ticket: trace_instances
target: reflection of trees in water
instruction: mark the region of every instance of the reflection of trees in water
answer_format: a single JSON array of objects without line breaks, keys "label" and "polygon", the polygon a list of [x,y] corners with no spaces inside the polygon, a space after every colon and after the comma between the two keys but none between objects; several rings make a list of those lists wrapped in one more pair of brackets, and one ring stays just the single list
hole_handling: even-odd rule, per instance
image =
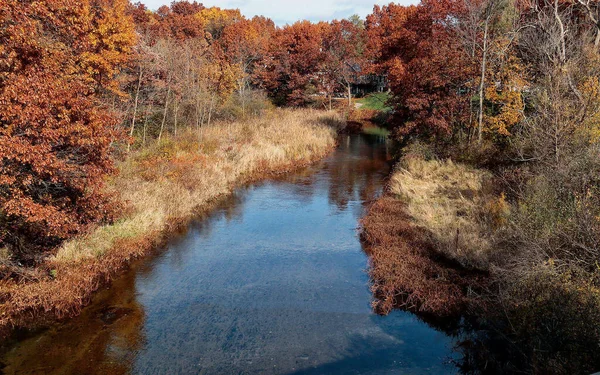
[{"label": "reflection of trees in water", "polygon": [[[184,265],[185,259],[185,255],[190,251],[197,251],[197,248],[183,245],[185,241],[199,237],[205,240],[211,238],[215,225],[223,220],[230,222],[242,216],[249,191],[245,188],[240,188],[233,194],[226,196],[220,198],[202,210],[196,213],[196,217],[192,223],[184,228],[176,235],[172,235],[168,243],[168,252],[163,248],[158,249],[155,256],[160,256],[168,253],[169,257],[169,263],[176,267]],[[136,271],[142,277],[152,275],[156,258],[148,257],[137,264]]]},{"label": "reflection of trees in water", "polygon": [[305,168],[298,170],[293,173],[280,175],[274,179],[273,184],[278,187],[283,187],[291,192],[288,196],[293,198],[305,204],[309,204],[315,194],[315,185],[317,181],[317,176],[326,164],[325,160]]},{"label": "reflection of trees in water", "polygon": [[590,374],[600,370],[599,344],[596,336],[587,334],[598,329],[596,324],[585,317],[571,314],[556,318],[552,321],[536,316],[537,321],[523,331],[516,331],[509,321],[503,319],[462,323],[459,332],[461,340],[457,346],[457,350],[463,357],[457,364],[463,374]]},{"label": "reflection of trees in water", "polygon": [[53,374],[125,374],[130,373],[135,355],[143,346],[144,340],[142,329],[144,322],[144,312],[142,306],[135,299],[135,273],[130,273],[115,281],[112,288],[98,293],[93,304],[78,317],[38,335],[22,341],[3,356],[4,369],[0,368],[0,373]]},{"label": "reflection of trees in water", "polygon": [[244,211],[244,206],[248,196],[248,189],[237,189],[235,193],[224,197],[220,199],[212,206],[200,212],[192,225],[193,229],[203,238],[210,238],[215,224],[223,220],[224,220],[228,223],[241,217]]},{"label": "reflection of trees in water", "polygon": [[346,210],[349,201],[358,200],[367,202],[373,199],[382,187],[382,181],[389,171],[389,153],[385,138],[369,136],[348,136],[340,141],[340,151],[347,155],[345,158],[340,157],[327,165],[331,180],[329,187],[329,196],[330,202],[336,205],[339,210]]},{"label": "reflection of trees in water", "polygon": [[[410,313],[430,327],[453,339],[454,355],[446,361],[449,365],[447,373],[457,373],[465,375],[546,374],[590,374],[600,369],[600,358],[598,354],[598,343],[568,336],[573,335],[569,328],[574,324],[582,325],[577,329],[582,329],[587,323],[583,317],[573,319],[573,314],[564,317],[560,322],[556,321],[551,326],[544,322],[537,322],[544,331],[543,335],[535,335],[528,331],[516,334],[510,322],[502,319],[490,320],[472,316],[441,318],[429,315]],[[365,345],[358,340],[355,344],[355,350],[348,350],[359,353],[356,357],[348,357],[337,363],[327,365],[320,369],[297,372],[300,374],[327,373],[326,369],[336,369],[340,366],[351,364],[358,366],[365,360],[360,357],[370,358],[368,352],[359,351]],[[379,325],[385,332],[394,337],[403,338],[394,325]],[[382,362],[381,367],[393,360],[401,361],[405,359],[392,352],[392,358],[387,358]],[[587,329],[593,330],[597,328],[588,325]],[[371,348],[371,350],[378,350],[381,348]]]}]

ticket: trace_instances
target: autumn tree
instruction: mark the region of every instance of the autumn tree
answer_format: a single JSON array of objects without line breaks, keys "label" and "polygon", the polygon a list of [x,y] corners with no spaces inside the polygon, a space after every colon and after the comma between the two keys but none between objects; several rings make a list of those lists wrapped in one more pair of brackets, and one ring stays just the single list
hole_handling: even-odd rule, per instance
[{"label": "autumn tree", "polygon": [[112,80],[120,64],[126,59],[134,39],[131,34],[130,20],[123,14],[126,4],[122,1],[85,1],[75,2],[60,0],[42,2],[28,1],[15,2],[2,0],[0,7],[0,247],[8,247],[16,258],[23,261],[34,261],[36,252],[56,246],[63,240],[80,233],[96,223],[111,218],[110,198],[101,192],[105,176],[113,171],[109,145],[119,136],[113,132],[116,119],[107,109],[101,109],[97,94],[99,87],[114,88]]},{"label": "autumn tree", "polygon": [[376,6],[373,14],[368,17],[366,24],[369,42],[368,49],[376,71],[387,72],[393,97],[391,103],[395,108],[395,124],[398,136],[402,138],[413,134],[430,135],[449,135],[459,128],[465,128],[469,122],[468,116],[469,108],[468,82],[472,74],[472,66],[461,51],[459,39],[454,29],[454,21],[462,10],[457,2],[444,0],[427,0],[416,6],[405,7],[393,4],[382,7]]},{"label": "autumn tree", "polygon": [[269,52],[264,58],[262,71],[257,75],[262,86],[278,104],[301,105],[310,102],[310,95],[318,92],[320,68],[325,57],[323,50],[323,30],[326,24],[322,23],[314,24],[307,21],[301,21],[276,30],[270,43]]},{"label": "autumn tree", "polygon": [[204,22],[206,32],[210,33],[212,39],[216,40],[220,39],[225,28],[242,20],[243,18],[239,10],[223,9],[217,7],[205,8],[195,16]]},{"label": "autumn tree", "polygon": [[228,63],[232,65],[237,71],[237,80],[236,87],[242,108],[242,116],[246,115],[246,101],[247,92],[254,80],[259,70],[258,64],[263,61],[269,50],[269,44],[272,36],[275,31],[275,26],[272,21],[263,17],[255,17],[250,20],[244,19],[226,26],[219,41],[220,46]]},{"label": "autumn tree", "polygon": [[363,58],[366,42],[366,37],[364,29],[361,25],[360,18],[353,21],[347,20],[333,21],[324,29],[323,42],[323,48],[325,55],[322,67],[323,71],[323,78],[327,89],[326,91],[331,101],[331,95],[341,89],[347,93],[348,102],[348,106],[352,107],[352,85],[359,76],[366,74],[363,70],[364,63]]},{"label": "autumn tree", "polygon": [[204,6],[196,2],[180,1],[175,1],[169,6],[162,6],[153,15],[156,20],[152,26],[155,34],[157,38],[161,38],[170,37],[179,40],[186,40],[186,39],[203,37],[205,33],[205,25],[203,19],[197,15],[204,9]]},{"label": "autumn tree", "polygon": [[129,59],[132,48],[136,42],[134,26],[130,17],[125,16],[129,4],[129,0],[90,0],[89,6],[91,23],[85,50],[82,54],[82,66],[90,72],[100,88],[104,88],[114,92],[120,91],[114,78]]},{"label": "autumn tree", "polygon": [[[243,53],[257,53],[254,48],[265,42],[255,42],[269,37],[262,35],[262,29],[251,32],[244,27],[248,22],[236,11],[222,10],[218,8],[206,8],[195,2],[179,1],[160,8],[157,12],[149,12],[142,4],[129,7],[129,12],[133,15],[140,38],[136,62],[127,69],[129,95],[133,98],[129,111],[128,128],[132,143],[138,134],[143,144],[149,138],[163,139],[168,133],[177,134],[181,124],[193,124],[200,128],[203,124],[211,122],[218,107],[229,99],[240,81],[248,81],[248,74],[242,74],[242,61],[249,65],[256,59],[245,57]],[[230,26],[234,32],[225,33]],[[136,124],[143,124],[136,132]]]}]

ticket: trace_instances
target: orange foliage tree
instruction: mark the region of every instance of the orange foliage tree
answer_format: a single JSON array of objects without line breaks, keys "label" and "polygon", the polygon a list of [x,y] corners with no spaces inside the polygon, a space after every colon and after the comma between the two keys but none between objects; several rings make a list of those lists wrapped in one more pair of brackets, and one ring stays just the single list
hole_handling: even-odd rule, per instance
[{"label": "orange foliage tree", "polygon": [[114,133],[115,118],[111,113],[99,107],[98,88],[112,87],[111,80],[117,65],[123,61],[134,41],[129,20],[122,13],[126,3],[122,0],[83,1],[75,2],[64,0],[40,1],[19,1],[1,0],[0,5],[0,247],[8,247],[18,260],[33,262],[40,251],[57,245],[62,241],[85,230],[94,224],[111,218],[111,201],[102,191],[104,177],[113,171],[109,147],[118,135]]},{"label": "orange foliage tree", "polygon": [[325,58],[325,54],[323,50],[323,29],[328,25],[324,23],[313,24],[308,21],[301,21],[276,30],[271,41],[269,52],[262,63],[263,68],[258,77],[263,87],[278,104],[301,105],[310,102],[310,94],[318,93],[320,68]]},{"label": "orange foliage tree", "polygon": [[470,101],[468,82],[473,75],[472,66],[460,47],[460,41],[454,29],[454,23],[461,11],[459,2],[447,0],[425,0],[418,6],[405,7],[392,4],[382,7],[375,7],[374,13],[367,18],[367,27],[369,38],[369,50],[376,70],[387,72],[393,97],[392,102],[395,108],[395,123],[398,135],[402,137],[414,134],[431,135],[448,135],[457,127],[467,127]]},{"label": "orange foliage tree", "polygon": [[219,43],[228,62],[232,66],[237,70],[237,77],[236,87],[242,108],[242,116],[246,114],[246,100],[247,92],[260,69],[259,65],[268,53],[271,37],[275,31],[275,26],[272,20],[262,17],[255,17],[250,20],[244,19],[231,24],[224,28]]}]

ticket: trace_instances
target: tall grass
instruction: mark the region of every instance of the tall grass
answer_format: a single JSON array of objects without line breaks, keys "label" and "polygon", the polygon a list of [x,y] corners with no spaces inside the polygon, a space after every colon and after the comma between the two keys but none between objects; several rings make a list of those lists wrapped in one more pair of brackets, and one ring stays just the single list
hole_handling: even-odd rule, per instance
[{"label": "tall grass", "polygon": [[498,198],[490,187],[491,174],[461,164],[433,159],[427,160],[420,150],[409,150],[390,179],[388,195],[377,201],[363,220],[363,239],[367,242],[370,259],[370,269],[371,287],[375,297],[374,306],[379,313],[386,314],[396,307],[435,314],[440,316],[460,314],[464,309],[478,303],[473,295],[485,288],[492,250],[494,225],[500,226],[506,208],[502,197]]},{"label": "tall grass", "polygon": [[230,193],[235,186],[271,173],[282,172],[311,162],[322,157],[335,146],[337,127],[344,126],[341,117],[335,113],[306,110],[276,110],[262,117],[235,123],[216,123],[209,127],[187,129],[174,138],[169,138],[132,153],[119,166],[120,173],[109,183],[110,189],[119,194],[126,208],[121,219],[112,225],[101,226],[87,235],[65,243],[40,269],[45,270],[47,276],[23,283],[9,282],[0,283],[0,334],[9,332],[12,327],[27,326],[48,318],[59,318],[76,314],[95,290],[133,260],[143,255],[160,243],[173,231],[189,222],[199,210],[205,209],[219,197]]},{"label": "tall grass", "polygon": [[112,246],[117,239],[133,237],[156,230],[163,230],[173,221],[189,218],[203,204],[229,192],[235,184],[256,174],[288,168],[298,163],[305,163],[319,157],[332,148],[335,142],[335,129],[327,124],[342,123],[336,114],[305,110],[279,110],[261,118],[238,123],[219,123],[200,129],[189,129],[175,138],[168,139],[135,153],[120,165],[120,174],[112,183],[112,187],[130,207],[130,213],[113,225],[102,227],[88,236],[68,243],[60,249],[55,258],[54,262],[69,262],[100,256]]},{"label": "tall grass", "polygon": [[508,212],[508,207],[503,197],[494,196],[491,184],[492,177],[488,172],[475,169],[466,165],[453,163],[452,161],[426,160],[416,157],[408,157],[403,160],[402,167],[392,177],[390,183],[390,191],[406,203],[406,209],[416,225],[427,229],[437,249],[446,256],[461,263],[464,267],[484,269],[489,267],[492,250],[494,227],[501,225],[504,217]]}]

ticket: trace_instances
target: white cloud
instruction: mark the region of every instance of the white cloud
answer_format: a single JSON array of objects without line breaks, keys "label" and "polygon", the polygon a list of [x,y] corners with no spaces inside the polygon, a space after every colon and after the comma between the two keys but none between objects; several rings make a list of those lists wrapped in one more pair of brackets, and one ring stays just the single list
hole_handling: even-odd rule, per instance
[{"label": "white cloud", "polygon": [[[390,0],[289,0],[271,1],[273,0],[205,0],[200,2],[207,6],[216,6],[228,9],[240,9],[245,16],[250,17],[257,15],[262,15],[273,19],[278,25],[282,25],[305,19],[316,21],[346,18],[354,14],[358,14],[364,18],[371,12],[375,4],[382,5],[390,3]],[[169,4],[171,0],[140,0],[144,3],[151,9],[156,9],[162,5]],[[394,2],[404,5],[415,4],[420,0],[402,0]]]}]

